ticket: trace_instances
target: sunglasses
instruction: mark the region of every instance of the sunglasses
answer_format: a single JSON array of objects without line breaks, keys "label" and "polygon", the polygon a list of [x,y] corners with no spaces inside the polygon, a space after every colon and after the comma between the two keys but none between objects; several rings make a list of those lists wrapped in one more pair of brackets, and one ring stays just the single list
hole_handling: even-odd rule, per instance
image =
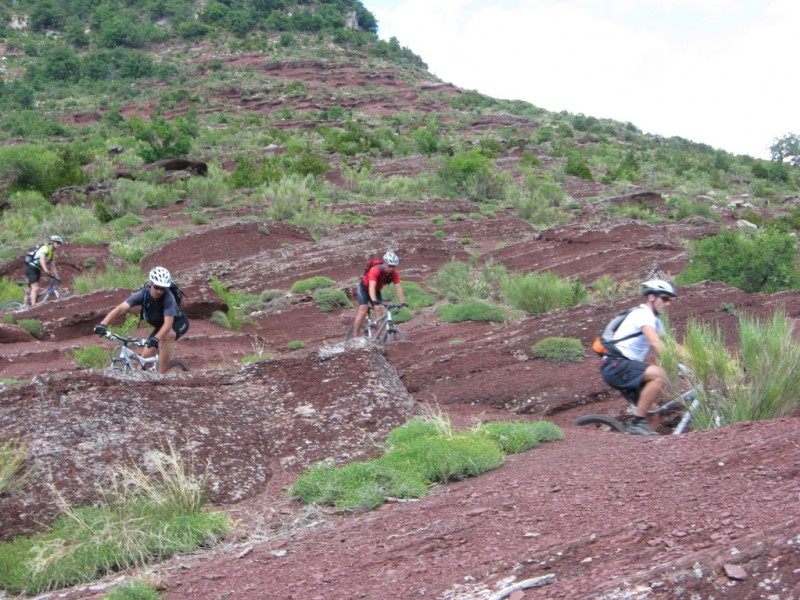
[{"label": "sunglasses", "polygon": [[674,299],[670,296],[666,295],[662,295],[658,297],[664,302],[667,303],[671,303],[672,299]]}]

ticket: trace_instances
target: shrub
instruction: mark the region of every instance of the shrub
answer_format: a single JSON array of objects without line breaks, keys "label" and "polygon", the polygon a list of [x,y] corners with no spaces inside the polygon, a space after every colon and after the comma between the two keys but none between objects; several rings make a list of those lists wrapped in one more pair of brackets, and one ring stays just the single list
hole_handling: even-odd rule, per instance
[{"label": "shrub", "polygon": [[0,307],[10,301],[15,301],[24,302],[25,292],[24,288],[16,284],[17,283],[6,277],[0,277]]},{"label": "shrub", "polygon": [[30,319],[22,319],[18,321],[18,325],[31,334],[34,338],[39,339],[43,339],[43,332],[40,320],[28,318]]},{"label": "shrub", "polygon": [[623,297],[628,291],[628,285],[619,283],[611,276],[607,274],[604,274],[597,279],[591,286],[594,291],[595,295],[601,299],[609,300],[613,300]]},{"label": "shrub", "polygon": [[209,284],[226,304],[227,308],[227,312],[213,311],[211,320],[216,324],[227,329],[238,331],[250,320],[243,308],[247,300],[245,295],[230,288],[223,283],[216,277],[211,277]]},{"label": "shrub", "polygon": [[322,276],[317,276],[297,281],[295,281],[291,288],[292,293],[300,294],[317,289],[332,287],[336,282],[329,278]]},{"label": "shrub", "polygon": [[197,134],[197,126],[187,118],[178,117],[170,124],[165,118],[158,116],[154,118],[151,123],[146,122],[140,118],[133,116],[128,123],[128,127],[136,139],[142,142],[138,149],[140,155],[146,163],[150,163],[169,158],[175,158],[188,155],[193,143],[193,139]]},{"label": "shrub", "polygon": [[482,436],[457,434],[449,436],[438,436],[408,441],[391,452],[378,459],[378,463],[399,472],[414,474],[424,481],[432,483],[447,483],[478,475],[501,465],[504,461],[504,456],[499,447],[491,440]]},{"label": "shrub", "polygon": [[67,352],[68,355],[75,363],[79,368],[97,370],[104,368],[110,364],[111,354],[109,350],[99,346],[94,345],[81,348],[77,348]]},{"label": "shrub", "polygon": [[135,579],[130,579],[115,587],[111,588],[110,591],[103,595],[102,600],[159,600],[160,595],[154,585]]},{"label": "shrub", "polygon": [[669,373],[675,373],[678,360],[684,362],[691,370],[690,380],[697,391],[702,405],[693,415],[693,427],[704,429],[717,428],[741,421],[779,418],[795,414],[800,404],[800,347],[793,334],[793,324],[783,310],[778,310],[768,319],[760,319],[745,314],[739,315],[739,353],[730,353],[718,327],[691,319],[687,323],[680,357],[673,342],[666,346],[661,363]]},{"label": "shrub", "polygon": [[563,438],[563,432],[554,424],[546,421],[524,422],[491,422],[480,425],[477,429],[478,434],[486,436],[499,446],[504,454],[512,454],[521,453],[535,447],[542,441],[551,441]]},{"label": "shrub", "polygon": [[795,263],[798,252],[794,237],[775,230],[770,229],[754,234],[748,234],[735,231],[726,231],[714,236],[704,238],[691,244],[692,250],[687,268],[679,274],[675,281],[679,284],[690,284],[705,280],[720,281],[739,288],[747,293],[762,292],[767,293],[796,288],[800,283],[800,276]]},{"label": "shrub", "polygon": [[531,351],[534,358],[543,358],[554,364],[560,364],[568,362],[582,362],[585,357],[585,353],[583,345],[580,340],[573,338],[549,337],[541,340],[531,347]]},{"label": "shrub", "polygon": [[453,260],[441,266],[431,284],[431,288],[441,296],[450,300],[466,300],[472,298],[486,298],[490,296],[492,291],[492,284],[483,273],[476,272],[469,264]]},{"label": "shrub", "polygon": [[144,285],[147,278],[138,266],[134,265],[127,265],[121,268],[107,269],[103,271],[89,271],[84,274],[75,277],[72,284],[74,291],[79,294],[88,294],[98,290],[107,289],[136,289]]},{"label": "shrub", "polygon": [[567,164],[565,169],[566,175],[576,176],[588,180],[593,180],[593,174],[584,156],[577,152],[572,151],[567,154]]},{"label": "shrub", "polygon": [[330,312],[339,308],[350,308],[354,307],[342,290],[322,289],[313,294],[313,300],[322,312]]},{"label": "shrub", "polygon": [[588,292],[580,287],[580,283],[561,279],[554,273],[549,271],[544,273],[521,275],[523,274],[513,274],[504,279],[502,283],[503,296],[507,304],[532,314],[538,314],[564,307],[577,305],[588,297]]},{"label": "shrub", "polygon": [[204,475],[190,476],[180,457],[173,451],[156,464],[157,476],[149,477],[137,468],[124,468],[112,478],[111,488],[104,491],[103,500],[93,507],[65,508],[65,515],[57,519],[47,532],[30,538],[17,537],[11,542],[0,545],[0,585],[15,593],[37,594],[43,591],[97,579],[114,570],[140,566],[151,560],[162,560],[178,552],[188,552],[227,533],[228,522],[224,511],[203,512],[207,483]]},{"label": "shrub", "polygon": [[[424,290],[417,282],[405,281],[402,284],[405,299],[411,309],[414,310],[434,305],[434,298]],[[382,291],[382,296],[387,303],[394,303],[398,300],[396,291],[394,286],[387,286]],[[406,311],[406,309],[402,309],[400,312]]]},{"label": "shrub", "polygon": [[20,473],[29,456],[29,450],[26,443],[13,440],[6,440],[0,446],[0,496],[12,490],[20,487],[27,481],[29,473]]},{"label": "shrub", "polygon": [[408,498],[421,497],[427,493],[427,483],[419,477],[414,477],[373,461],[371,462],[356,462],[340,467],[324,463],[313,465],[298,480],[290,489],[289,494],[308,504],[329,505],[341,510],[367,511],[384,503],[387,497]]},{"label": "shrub", "polygon": [[501,322],[505,321],[506,315],[501,307],[480,301],[471,301],[460,304],[448,304],[442,305],[437,308],[437,312],[443,321],[451,323],[467,321],[490,322]]},{"label": "shrub", "polygon": [[558,439],[563,435],[556,426],[544,422],[512,424],[506,428],[502,423],[489,425],[483,430],[453,434],[448,419],[415,417],[402,427],[392,429],[386,440],[387,453],[375,460],[352,463],[343,467],[337,467],[329,463],[318,463],[310,467],[289,490],[289,494],[308,503],[333,505],[342,510],[368,510],[382,504],[388,497],[417,498],[426,494],[430,483],[443,483],[476,475],[499,466],[504,460],[503,445],[511,451],[521,451],[526,447],[532,447],[531,441],[535,437],[536,442]]},{"label": "shrub", "polygon": [[227,187],[221,176],[213,176],[211,177],[194,177],[187,180],[185,185],[187,197],[189,205],[198,208],[219,206],[224,202],[224,198],[227,191]]},{"label": "shrub", "polygon": [[444,159],[444,163],[438,170],[438,176],[441,187],[444,193],[454,197],[464,197],[475,200],[503,198],[505,191],[505,180],[493,172],[491,160],[482,154],[480,149],[475,148]]},{"label": "shrub", "polygon": [[300,340],[295,340],[293,341],[292,341],[287,344],[287,348],[290,350],[298,350],[304,347],[304,342]]},{"label": "shrub", "polygon": [[567,195],[559,184],[548,178],[538,178],[531,176],[526,178],[513,187],[509,195],[511,204],[516,211],[518,217],[528,222],[536,224],[542,227],[548,227],[568,221],[572,217],[560,208],[566,203]]},{"label": "shrub", "polygon": [[434,419],[422,417],[414,417],[408,421],[404,426],[392,429],[386,439],[386,445],[391,450],[420,439],[425,439],[441,435],[451,435],[450,423],[445,419]]}]

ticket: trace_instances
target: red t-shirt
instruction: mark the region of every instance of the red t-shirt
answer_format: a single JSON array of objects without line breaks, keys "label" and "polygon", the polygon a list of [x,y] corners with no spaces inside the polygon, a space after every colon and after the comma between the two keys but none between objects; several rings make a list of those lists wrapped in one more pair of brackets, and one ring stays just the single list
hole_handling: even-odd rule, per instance
[{"label": "red t-shirt", "polygon": [[399,270],[395,267],[391,273],[386,272],[384,265],[374,265],[362,279],[362,283],[367,290],[369,290],[369,281],[376,281],[376,292],[380,291],[385,284],[392,283],[396,284],[400,282]]}]

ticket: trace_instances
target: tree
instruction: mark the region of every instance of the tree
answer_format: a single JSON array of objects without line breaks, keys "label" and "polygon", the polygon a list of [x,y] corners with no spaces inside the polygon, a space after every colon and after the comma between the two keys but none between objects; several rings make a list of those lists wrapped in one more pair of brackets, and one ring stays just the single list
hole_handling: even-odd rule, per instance
[{"label": "tree", "polygon": [[47,51],[44,56],[44,67],[43,72],[45,77],[51,81],[60,81],[73,83],[79,81],[81,72],[80,67],[80,60],[77,54],[72,49],[63,44],[55,46]]},{"label": "tree", "polygon": [[774,138],[773,144],[770,148],[771,157],[773,161],[781,163],[785,161],[790,163],[793,166],[800,166],[800,136],[790,133],[780,138]]}]

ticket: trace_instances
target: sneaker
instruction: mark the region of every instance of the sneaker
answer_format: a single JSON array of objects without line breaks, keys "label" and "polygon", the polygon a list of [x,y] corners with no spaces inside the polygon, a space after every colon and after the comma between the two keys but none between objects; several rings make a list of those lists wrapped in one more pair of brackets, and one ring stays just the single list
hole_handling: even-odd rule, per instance
[{"label": "sneaker", "polygon": [[659,434],[653,431],[646,422],[643,421],[638,423],[632,423],[628,424],[627,428],[627,432],[634,435],[653,436],[658,436]]}]

